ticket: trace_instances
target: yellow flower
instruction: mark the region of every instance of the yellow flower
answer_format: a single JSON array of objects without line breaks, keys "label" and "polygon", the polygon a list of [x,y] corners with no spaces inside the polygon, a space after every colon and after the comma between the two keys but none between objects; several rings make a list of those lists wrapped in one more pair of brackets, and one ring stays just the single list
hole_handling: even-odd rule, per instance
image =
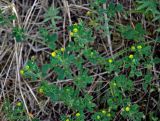
[{"label": "yellow flower", "polygon": [[25,66],[25,70],[29,70],[30,67],[27,65]]},{"label": "yellow flower", "polygon": [[91,12],[89,11],[87,11],[86,15],[89,16],[91,15]]},{"label": "yellow flower", "polygon": [[21,69],[20,72],[21,76],[22,75],[24,74],[24,70]]},{"label": "yellow flower", "polygon": [[111,63],[114,61],[111,59],[109,59],[108,62]]},{"label": "yellow flower", "polygon": [[98,114],[97,117],[98,120],[101,118]]},{"label": "yellow flower", "polygon": [[17,102],[16,104],[18,107],[22,106],[22,103],[21,102]]},{"label": "yellow flower", "polygon": [[42,88],[39,88],[38,91],[41,95],[44,91]]},{"label": "yellow flower", "polygon": [[110,117],[111,117],[111,113],[108,113],[107,116]]},{"label": "yellow flower", "polygon": [[104,110],[101,111],[103,112],[101,113],[106,114],[106,111]]},{"label": "yellow flower", "polygon": [[74,33],[77,33],[78,31],[77,27],[76,29],[75,27],[73,30]]},{"label": "yellow flower", "polygon": [[76,117],[79,117],[80,115],[80,113],[76,113]]},{"label": "yellow flower", "polygon": [[70,36],[73,37],[74,35],[74,33],[72,32],[70,32]]},{"label": "yellow flower", "polygon": [[116,86],[117,85],[114,81],[113,85]]},{"label": "yellow flower", "polygon": [[66,119],[66,121],[71,121],[68,119]]},{"label": "yellow flower", "polygon": [[56,52],[55,51],[51,53],[51,56],[54,57],[56,56]]},{"label": "yellow flower", "polygon": [[65,48],[61,48],[61,52],[64,52],[65,50]]},{"label": "yellow flower", "polygon": [[128,111],[126,112],[130,111],[130,107],[128,105],[125,109],[125,111]]},{"label": "yellow flower", "polygon": [[137,49],[141,50],[139,49],[142,49],[142,47],[143,46],[139,45],[138,44]]},{"label": "yellow flower", "polygon": [[130,59],[133,59],[134,56],[131,54],[129,56]]},{"label": "yellow flower", "polygon": [[67,92],[71,91],[69,90],[71,89],[66,89]]},{"label": "yellow flower", "polygon": [[93,56],[93,54],[95,53],[91,52],[91,56]]},{"label": "yellow flower", "polygon": [[136,47],[135,49],[135,46],[131,46],[131,50],[134,51],[135,51]]}]

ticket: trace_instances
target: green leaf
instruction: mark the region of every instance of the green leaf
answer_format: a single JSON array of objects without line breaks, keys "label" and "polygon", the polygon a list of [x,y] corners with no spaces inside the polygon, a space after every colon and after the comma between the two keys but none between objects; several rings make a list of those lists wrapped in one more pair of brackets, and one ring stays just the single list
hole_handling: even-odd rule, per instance
[{"label": "green leaf", "polygon": [[145,33],[145,31],[140,23],[136,24],[135,29],[134,29],[130,26],[121,26],[119,27],[119,31],[120,31],[123,37],[129,40],[133,40],[137,41],[140,40],[138,41],[143,40],[144,40],[144,37],[143,37]]},{"label": "green leaf", "polygon": [[49,34],[47,30],[48,29],[40,28],[39,31],[40,36],[42,37],[44,42],[48,45],[50,49],[54,50],[56,46],[56,42],[58,38],[58,37],[57,33]]},{"label": "green leaf", "polygon": [[47,39],[48,37],[48,42],[52,42],[50,43],[57,41],[58,37],[56,33],[52,33],[54,34],[48,35]]},{"label": "green leaf", "polygon": [[18,27],[14,27],[12,30],[12,34],[16,39],[17,42],[19,42],[23,41],[25,37],[24,32],[24,30],[22,28]]},{"label": "green leaf", "polygon": [[118,87],[123,88],[124,91],[132,91],[134,86],[133,87],[133,82],[127,78],[126,77],[125,75],[120,75],[118,76],[113,79],[117,84]]},{"label": "green leaf", "polygon": [[138,77],[142,76],[142,72],[138,71],[137,72],[136,70],[135,75]]},{"label": "green leaf", "polygon": [[9,21],[12,21],[16,19],[16,15],[12,15],[8,16]]},{"label": "green leaf", "polygon": [[160,28],[159,28],[154,31],[160,33]]},{"label": "green leaf", "polygon": [[47,74],[50,68],[51,69],[52,68],[51,64],[44,64],[42,67],[42,75],[44,78]]},{"label": "green leaf", "polygon": [[59,101],[60,99],[60,93],[58,92],[60,92],[59,88],[55,85],[51,84],[53,85],[49,85],[46,81],[43,81],[41,85],[41,87],[44,91],[45,95],[50,97],[52,101]]},{"label": "green leaf", "polygon": [[116,7],[116,11],[118,12],[122,12],[123,10],[123,5],[119,3],[118,3]]},{"label": "green leaf", "polygon": [[55,67],[57,68],[54,68],[54,70],[56,73],[58,77],[57,78],[58,80],[62,80],[65,79],[66,76],[65,71],[65,70],[59,67]]},{"label": "green leaf", "polygon": [[144,80],[143,87],[144,91],[147,92],[147,88],[151,83],[152,78],[153,78],[151,74],[148,74],[144,76]]},{"label": "green leaf", "polygon": [[62,18],[59,16],[58,17],[59,11],[59,9],[54,7],[50,7],[47,12],[46,12],[44,16],[45,16],[45,18],[44,22],[46,22],[50,21],[51,23],[51,27],[56,30],[57,30],[56,23],[58,22],[56,21]]},{"label": "green leaf", "polygon": [[139,11],[139,10],[143,12],[144,13],[146,14],[144,15],[149,15],[150,13],[155,17],[158,13],[159,15],[159,12],[157,8],[158,4],[158,2],[154,0],[140,0],[136,1],[138,4],[137,10]]},{"label": "green leaf", "polygon": [[85,71],[83,72],[79,75],[76,77],[75,78],[75,82],[74,80],[75,85],[79,88],[84,88],[88,85],[86,84],[90,84],[93,80],[93,79],[90,75],[89,77],[86,71]]}]

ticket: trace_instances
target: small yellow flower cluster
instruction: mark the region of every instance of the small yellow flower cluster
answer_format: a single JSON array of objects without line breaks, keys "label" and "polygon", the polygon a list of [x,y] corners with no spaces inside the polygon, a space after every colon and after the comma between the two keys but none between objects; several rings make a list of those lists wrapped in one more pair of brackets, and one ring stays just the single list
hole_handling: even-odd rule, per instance
[{"label": "small yellow flower cluster", "polygon": [[[52,57],[56,57],[57,55],[58,50],[56,50],[52,52],[51,55]],[[65,48],[63,47],[59,50],[62,52],[66,51],[65,50]]]},{"label": "small yellow flower cluster", "polygon": [[39,88],[38,91],[38,93],[43,94],[44,92],[43,88]]},{"label": "small yellow flower cluster", "polygon": [[75,27],[73,30],[74,33],[77,33],[78,31],[77,27],[76,29]]},{"label": "small yellow flower cluster", "polygon": [[137,47],[138,50],[141,50],[142,48],[141,44],[140,46],[139,44]]},{"label": "small yellow flower cluster", "polygon": [[110,117],[111,117],[111,113],[107,113],[107,116]]},{"label": "small yellow flower cluster", "polygon": [[25,71],[29,71],[30,67],[27,65],[23,68],[25,69],[21,69],[20,72],[21,75],[24,75]]},{"label": "small yellow flower cluster", "polygon": [[73,37],[74,35],[74,33],[72,32],[70,32],[70,36]]},{"label": "small yellow flower cluster", "polygon": [[66,121],[71,121],[68,119],[66,119]]},{"label": "small yellow flower cluster", "polygon": [[80,113],[76,113],[76,117],[79,117],[80,115]]},{"label": "small yellow flower cluster", "polygon": [[101,118],[98,114],[96,118],[99,120]]},{"label": "small yellow flower cluster", "polygon": [[18,107],[22,106],[22,103],[21,102],[17,102],[16,104]]},{"label": "small yellow flower cluster", "polygon": [[88,16],[92,15],[91,14],[91,11],[87,11],[86,14]]},{"label": "small yellow flower cluster", "polygon": [[[78,112],[74,115],[78,118],[78,116],[79,118],[81,114]],[[70,119],[68,118],[64,121],[70,121]],[[67,117],[68,117],[68,116],[67,115]]]},{"label": "small yellow flower cluster", "polygon": [[[134,51],[136,50],[136,47],[139,51],[140,49],[141,51],[142,47],[141,45],[136,46],[138,47],[132,46],[131,45],[131,50]],[[133,59],[134,57],[133,53],[132,55],[131,53],[129,56],[130,59]]]},{"label": "small yellow flower cluster", "polygon": [[112,63],[114,61],[112,59],[108,59],[108,63]]},{"label": "small yellow flower cluster", "polygon": [[114,61],[111,59],[109,59],[108,62],[111,63]]},{"label": "small yellow flower cluster", "polygon": [[78,31],[77,24],[76,22],[74,25],[73,31],[70,32],[70,36],[73,37],[75,33],[79,32]]},{"label": "small yellow flower cluster", "polygon": [[21,76],[22,75],[24,75],[24,70],[22,68],[20,71]]},{"label": "small yellow flower cluster", "polygon": [[56,51],[53,51],[51,54],[52,57],[56,57],[57,54]]},{"label": "small yellow flower cluster", "polygon": [[105,114],[106,114],[106,110],[102,110],[102,113]]},{"label": "small yellow flower cluster", "polygon": [[118,85],[114,82],[113,85],[116,86]]},{"label": "small yellow flower cluster", "polygon": [[95,54],[92,52],[89,54],[92,56]]},{"label": "small yellow flower cluster", "polygon": [[136,50],[135,46],[131,46],[131,50],[134,51]]},{"label": "small yellow flower cluster", "polygon": [[[136,50],[136,47],[135,46],[131,46],[131,50],[134,51]],[[138,50],[141,50],[142,48],[141,44],[140,46],[139,44],[137,47]]]},{"label": "small yellow flower cluster", "polygon": [[66,49],[62,47],[60,50],[62,51],[60,52],[64,52],[65,50]]},{"label": "small yellow flower cluster", "polygon": [[130,111],[130,106],[126,106],[128,107],[125,107],[125,111],[128,112]]},{"label": "small yellow flower cluster", "polygon": [[103,112],[101,113],[105,115],[106,113],[107,117],[111,117],[111,114],[109,110],[107,114],[106,110],[102,110],[101,112]]},{"label": "small yellow flower cluster", "polygon": [[132,55],[131,53],[129,56],[130,59],[133,59],[134,57],[133,53]]}]

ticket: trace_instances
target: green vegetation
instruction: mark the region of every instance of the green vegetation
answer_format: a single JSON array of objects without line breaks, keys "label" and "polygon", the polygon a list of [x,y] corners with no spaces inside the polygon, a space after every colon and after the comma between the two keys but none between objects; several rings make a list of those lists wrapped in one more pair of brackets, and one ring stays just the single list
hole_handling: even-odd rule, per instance
[{"label": "green vegetation", "polygon": [[[12,121],[43,121],[47,120],[54,121],[140,121],[159,121],[160,103],[160,88],[159,84],[160,62],[159,54],[160,30],[160,2],[157,0],[138,0],[130,2],[117,1],[117,3],[106,0],[90,0],[86,1],[80,0],[80,2],[71,3],[66,1],[55,1],[52,6],[45,9],[39,9],[34,2],[25,18],[22,14],[25,12],[17,14],[19,5],[17,1],[13,6],[10,2],[3,2],[9,8],[0,10],[0,22],[1,28],[12,40],[14,52],[13,56],[16,61],[11,62],[10,67],[4,66],[2,62],[0,66],[1,74],[5,68],[8,75],[1,76],[5,81],[1,83],[2,107],[0,115],[3,120]],[[15,77],[15,83],[13,80],[10,85],[5,82],[9,75],[11,80]],[[34,12],[34,7],[43,11],[42,13]],[[7,71],[8,67],[12,74]],[[3,47],[6,42],[2,42]],[[10,42],[11,40],[8,40],[3,40]],[[14,67],[11,63],[15,63]],[[16,101],[20,99],[22,101]],[[40,19],[42,16],[43,20]],[[13,73],[15,70],[15,75]]]}]

